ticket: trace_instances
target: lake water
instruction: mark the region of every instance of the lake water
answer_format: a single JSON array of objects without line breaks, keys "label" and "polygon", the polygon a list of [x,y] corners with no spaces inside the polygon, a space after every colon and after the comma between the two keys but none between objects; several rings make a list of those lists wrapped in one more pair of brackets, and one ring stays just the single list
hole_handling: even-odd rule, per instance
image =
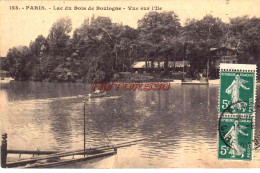
[{"label": "lake water", "polygon": [[[217,115],[218,91],[218,86],[180,85],[172,85],[168,91],[109,91],[110,97],[104,98],[88,99],[87,94],[91,92],[91,85],[78,83],[61,83],[21,82],[2,85],[0,91],[1,105],[0,107],[1,133],[8,133],[8,149],[45,150],[67,150],[82,149],[83,143],[83,101],[86,100],[86,139],[87,147],[93,147],[103,145],[107,145],[109,142],[105,136],[104,131],[109,138],[112,144],[116,144],[141,138],[148,138],[136,145],[118,150],[118,154],[96,162],[83,165],[79,165],[75,164],[76,167],[91,167],[98,168],[102,167],[127,168],[158,168],[162,167],[166,168],[181,167],[235,167],[239,165],[241,167],[260,167],[260,148],[254,151],[253,161],[219,161],[217,158],[217,126],[218,122]],[[256,123],[256,133],[260,128],[260,119],[257,114]],[[258,85],[257,90],[257,95],[260,95],[260,88]],[[260,99],[256,100],[260,105]]]}]

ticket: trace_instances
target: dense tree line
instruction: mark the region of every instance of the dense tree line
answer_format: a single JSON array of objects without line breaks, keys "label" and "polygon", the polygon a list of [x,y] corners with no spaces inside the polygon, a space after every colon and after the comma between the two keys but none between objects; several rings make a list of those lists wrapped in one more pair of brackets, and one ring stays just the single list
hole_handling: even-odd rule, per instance
[{"label": "dense tree line", "polygon": [[147,61],[151,62],[151,67],[154,68],[154,64],[164,60],[164,75],[169,74],[168,65],[169,61],[183,60],[184,59],[190,61],[191,65],[189,74],[194,76],[194,71],[199,71],[206,66],[210,48],[214,47],[227,46],[235,47],[239,51],[238,63],[256,63],[260,66],[260,18],[244,16],[230,19],[229,23],[223,23],[220,18],[207,15],[200,20],[192,19],[187,19],[184,26],[181,26],[178,15],[172,11],[168,12],[148,12],[142,19],[138,21],[138,28],[136,29],[121,24],[113,23],[109,17],[97,17],[93,16],[89,19],[86,19],[79,28],[76,28],[72,34],[72,21],[68,18],[62,18],[53,24],[47,37],[40,35],[30,43],[29,47],[24,46],[16,47],[9,49],[6,60],[2,64],[2,68],[10,71],[11,76],[18,80],[31,80],[40,81],[44,79],[51,81],[68,81],[99,82],[111,80],[116,73],[129,70],[134,61],[146,60],[146,67],[148,66]]}]

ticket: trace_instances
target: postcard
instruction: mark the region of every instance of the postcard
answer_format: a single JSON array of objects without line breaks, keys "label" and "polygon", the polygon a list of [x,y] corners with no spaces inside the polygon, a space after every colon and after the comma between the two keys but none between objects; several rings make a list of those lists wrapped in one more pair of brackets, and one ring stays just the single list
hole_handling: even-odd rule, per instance
[{"label": "postcard", "polygon": [[256,0],[150,0],[70,1],[47,1],[1,0],[0,5],[0,100],[1,163],[2,171],[11,168],[80,168],[85,169],[96,168],[260,168],[260,98],[260,72],[260,1]]}]

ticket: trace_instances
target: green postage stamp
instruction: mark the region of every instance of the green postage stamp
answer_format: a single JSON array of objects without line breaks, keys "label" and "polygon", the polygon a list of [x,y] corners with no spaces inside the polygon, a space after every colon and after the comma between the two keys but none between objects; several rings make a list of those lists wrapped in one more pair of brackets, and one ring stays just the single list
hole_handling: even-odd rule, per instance
[{"label": "green postage stamp", "polygon": [[251,118],[229,117],[220,117],[219,128],[219,132],[218,153],[218,158],[221,159],[246,160],[252,160],[252,151],[253,129],[253,119]]},{"label": "green postage stamp", "polygon": [[254,134],[255,110],[256,84],[256,65],[236,64],[220,64],[220,79],[219,102],[218,112],[219,116],[219,122],[218,126],[219,130],[218,137],[218,159],[237,160],[252,160],[253,151],[252,153]]},{"label": "green postage stamp", "polygon": [[219,102],[219,114],[223,114],[221,113],[228,114],[253,114],[254,110],[255,98],[255,90],[256,70],[256,66],[254,65],[229,64],[221,64],[220,67],[220,89]]}]

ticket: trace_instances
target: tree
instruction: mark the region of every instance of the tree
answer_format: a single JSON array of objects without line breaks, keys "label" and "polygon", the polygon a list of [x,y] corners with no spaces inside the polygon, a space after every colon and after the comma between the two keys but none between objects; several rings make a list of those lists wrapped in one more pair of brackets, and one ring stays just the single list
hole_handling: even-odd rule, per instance
[{"label": "tree", "polygon": [[42,55],[46,52],[47,52],[49,47],[46,39],[43,35],[39,35],[35,40],[36,41],[31,41],[30,46],[29,44],[29,49],[31,53],[34,57],[34,63],[32,71],[31,79],[35,81],[41,81],[44,77],[44,70],[42,65],[43,63]]},{"label": "tree", "polygon": [[183,29],[186,39],[188,39],[194,42],[202,41],[206,41],[207,42],[211,41],[215,42],[213,44],[217,44],[216,42],[220,40],[223,36],[225,34],[224,31],[226,24],[222,22],[220,18],[216,18],[211,15],[205,15],[202,20],[188,19],[186,21],[185,26]]},{"label": "tree", "polygon": [[50,30],[49,34],[47,38],[47,41],[50,47],[50,53],[53,54],[57,55],[64,54],[64,52],[66,49],[66,48],[70,42],[69,37],[70,39],[69,33],[71,32],[72,28],[72,24],[71,19],[67,18],[62,18],[53,24]]},{"label": "tree", "polygon": [[1,58],[0,61],[0,69],[3,70],[9,71],[9,66],[8,59],[6,58]]},{"label": "tree", "polygon": [[14,47],[10,49],[9,50],[7,54],[7,61],[6,59],[9,68],[11,77],[12,77],[16,80],[28,80],[32,73],[32,70],[34,59],[28,47],[24,46],[20,46],[18,47]]},{"label": "tree", "polygon": [[226,38],[227,28],[228,28],[226,24],[222,22],[220,18],[216,18],[211,15],[207,15],[200,20],[190,19],[188,19],[184,25],[182,34],[185,39],[185,44],[187,45],[186,54],[191,64],[191,74],[196,74],[193,72],[197,71],[201,71],[204,67],[205,70],[208,60],[209,56],[210,48],[216,47],[220,47],[223,44],[225,44]]},{"label": "tree", "polygon": [[138,28],[136,29],[121,24],[113,23],[109,17],[97,17],[93,16],[89,19],[86,19],[80,27],[75,29],[72,38],[70,38],[70,33],[72,29],[72,24],[70,18],[62,18],[53,24],[47,37],[40,35],[33,41],[30,44],[29,48],[25,46],[14,47],[9,50],[6,60],[1,65],[6,69],[10,70],[11,75],[17,80],[26,80],[30,79],[35,80],[49,79],[63,81],[77,81],[80,77],[82,81],[95,82],[110,81],[115,72],[127,71],[136,60],[145,60],[147,68],[149,61],[152,68],[155,67],[154,63],[164,61],[164,72],[168,75],[168,62],[186,59],[190,61],[191,65],[191,73],[193,76],[195,71],[201,71],[207,65],[210,48],[215,47],[227,46],[236,47],[239,53],[239,63],[256,63],[260,64],[260,18],[244,16],[230,19],[230,23],[226,24],[221,21],[221,19],[208,15],[200,20],[190,19],[187,20],[184,27],[181,27],[178,16],[173,11],[160,13],[152,11],[146,14],[142,19],[138,21]]},{"label": "tree", "polygon": [[47,51],[46,49],[49,47],[46,39],[43,35],[39,35],[35,40],[36,41],[31,42],[29,46],[29,48],[32,53],[35,57],[40,57],[40,56],[43,51]]},{"label": "tree", "polygon": [[116,36],[120,33],[121,25],[115,24],[112,23],[110,18],[106,17],[98,17],[96,18],[93,16],[90,21],[89,19],[85,20],[81,27],[76,29],[73,35],[73,41],[76,45],[75,49],[76,49],[81,60],[87,62],[92,65],[87,65],[87,70],[82,71],[82,76],[86,76],[86,80],[90,82],[97,81],[108,81],[112,76],[114,69],[114,64],[113,62],[115,58],[114,49]]},{"label": "tree", "polygon": [[235,45],[239,52],[239,60],[238,58],[239,63],[256,63],[260,66],[260,56],[259,58],[260,52],[260,18],[255,18],[257,17],[249,18],[248,16],[244,16],[242,17],[238,17],[230,19],[230,38],[229,42]]},{"label": "tree", "polygon": [[[139,39],[144,47],[148,47],[146,54],[146,65],[148,59],[151,60],[151,65],[153,69],[153,64],[156,59],[159,59],[156,57],[163,56],[164,58],[164,62],[165,74],[169,73],[168,72],[168,62],[170,57],[175,55],[171,53],[174,52],[175,47],[174,47],[176,39],[179,35],[181,27],[178,16],[172,11],[168,12],[164,12],[160,13],[156,12],[150,12],[145,15],[142,19],[138,21],[138,30],[140,30],[140,37]],[[166,44],[171,44],[166,46],[168,47],[165,49]]]},{"label": "tree", "polygon": [[115,56],[114,65],[115,68],[114,69],[118,71],[125,71],[127,68],[128,70],[133,63],[134,61],[133,53],[134,54],[135,40],[138,36],[138,31],[128,26],[122,26],[124,27],[120,28],[120,32],[116,35],[114,49]]}]

